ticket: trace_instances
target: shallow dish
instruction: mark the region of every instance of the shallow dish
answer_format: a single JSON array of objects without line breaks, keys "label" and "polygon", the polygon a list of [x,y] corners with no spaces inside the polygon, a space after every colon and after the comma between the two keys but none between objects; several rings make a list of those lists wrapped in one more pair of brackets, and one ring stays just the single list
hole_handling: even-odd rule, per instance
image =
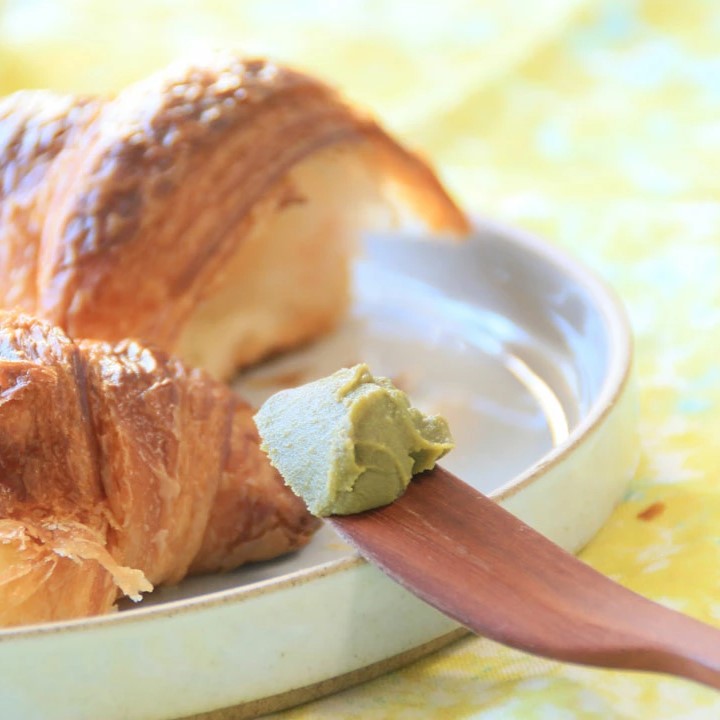
[{"label": "shallow dish", "polygon": [[[637,461],[636,409],[631,380],[631,336],[621,305],[599,281],[564,254],[519,231],[478,220],[473,238],[461,245],[372,238],[356,267],[353,311],[344,326],[322,342],[262,366],[239,379],[238,388],[257,403],[277,388],[308,380],[361,360],[369,363],[374,372],[391,376],[424,409],[449,418],[458,446],[444,464],[568,550],[578,550],[597,531],[625,490]],[[107,617],[0,631],[0,702],[5,716],[16,718],[161,720],[195,715],[223,717],[222,708],[235,707],[227,717],[248,717],[315,697],[387,671],[459,637],[464,630],[359,559],[326,526],[306,549],[290,557],[221,575],[190,579],[176,588],[160,589],[140,604]]]}]

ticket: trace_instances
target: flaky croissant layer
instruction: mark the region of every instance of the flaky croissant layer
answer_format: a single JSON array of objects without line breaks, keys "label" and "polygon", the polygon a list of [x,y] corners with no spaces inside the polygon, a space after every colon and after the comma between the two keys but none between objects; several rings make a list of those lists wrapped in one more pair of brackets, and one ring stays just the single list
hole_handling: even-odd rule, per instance
[{"label": "flaky croissant layer", "polygon": [[289,490],[262,454],[250,407],[221,384],[164,353],[128,341],[112,344],[85,340],[74,342],[59,328],[21,313],[0,313],[0,624],[8,625],[85,616],[109,611],[121,593],[135,598],[158,583],[175,583],[189,573],[230,569],[249,561],[267,559],[298,548],[307,543],[319,524]]},{"label": "flaky croissant layer", "polygon": [[61,326],[72,336],[115,341],[131,336],[170,351],[224,379],[236,368],[311,339],[333,327],[343,317],[349,298],[348,262],[356,235],[370,227],[393,227],[404,213],[437,230],[463,234],[469,226],[428,165],[393,139],[371,118],[347,105],[330,87],[304,74],[263,60],[244,58],[232,52],[218,52],[182,61],[107,98],[61,96],[45,91],[23,91],[0,101],[0,307],[16,307]]}]

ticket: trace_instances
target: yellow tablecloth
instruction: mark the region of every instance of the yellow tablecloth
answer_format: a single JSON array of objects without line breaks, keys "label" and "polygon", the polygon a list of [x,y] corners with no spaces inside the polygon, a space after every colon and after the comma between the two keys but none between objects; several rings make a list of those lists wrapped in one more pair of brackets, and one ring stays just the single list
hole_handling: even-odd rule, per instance
[{"label": "yellow tablecloth", "polygon": [[[123,2],[0,0],[0,91],[42,86],[79,90],[106,89],[139,77],[190,47],[232,45],[290,60],[340,85],[351,98],[372,108],[395,132],[434,160],[450,187],[468,208],[532,229],[578,256],[616,287],[629,309],[637,340],[637,367],[641,393],[643,461],[630,492],[604,529],[583,553],[584,560],[637,591],[712,623],[720,624],[720,281],[720,5],[712,0],[559,0],[329,1],[261,0],[252,2],[128,0]],[[568,666],[538,660],[478,639],[467,639],[415,665],[339,695],[279,714],[281,719],[525,718],[703,719],[720,717],[720,694],[677,680]]]}]

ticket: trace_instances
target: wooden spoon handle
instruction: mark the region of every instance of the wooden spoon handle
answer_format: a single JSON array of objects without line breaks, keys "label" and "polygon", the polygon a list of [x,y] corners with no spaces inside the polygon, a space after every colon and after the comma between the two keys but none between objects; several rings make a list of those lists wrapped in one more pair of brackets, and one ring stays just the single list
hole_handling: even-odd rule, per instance
[{"label": "wooden spoon handle", "polygon": [[557,660],[607,667],[666,672],[720,688],[720,631],[653,602],[617,584],[572,556],[479,492],[439,467],[414,479],[404,496],[391,505],[361,514],[329,518],[335,529],[369,560],[416,595],[479,634],[523,650]]}]

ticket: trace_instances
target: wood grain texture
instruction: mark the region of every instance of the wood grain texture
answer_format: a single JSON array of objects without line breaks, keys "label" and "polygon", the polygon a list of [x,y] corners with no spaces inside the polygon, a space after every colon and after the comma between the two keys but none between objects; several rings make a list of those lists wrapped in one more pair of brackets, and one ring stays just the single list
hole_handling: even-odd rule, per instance
[{"label": "wood grain texture", "polygon": [[355,515],[329,518],[337,531],[369,560],[416,595],[478,634],[531,653],[562,661],[606,667],[662,672],[680,676],[720,689],[720,630],[654,603],[607,578],[548,540],[485,496],[440,467],[416,477],[402,498],[386,507]]}]

